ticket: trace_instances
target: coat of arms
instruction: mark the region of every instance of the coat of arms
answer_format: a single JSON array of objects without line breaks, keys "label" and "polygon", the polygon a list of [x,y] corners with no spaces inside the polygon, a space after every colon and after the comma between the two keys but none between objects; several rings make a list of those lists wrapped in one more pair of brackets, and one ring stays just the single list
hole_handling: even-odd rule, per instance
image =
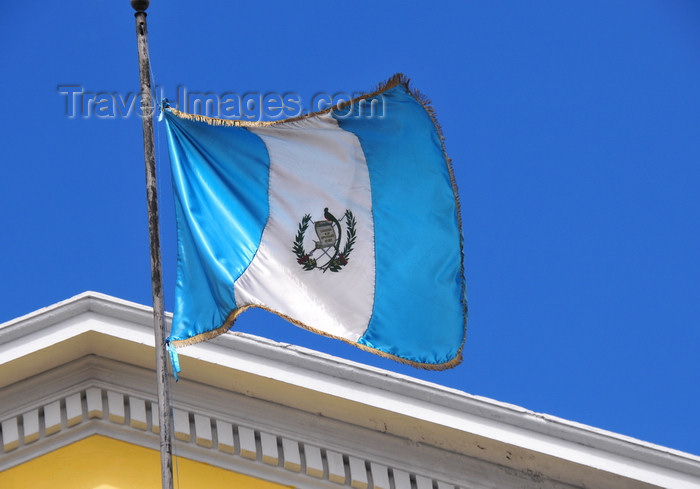
[{"label": "coat of arms", "polygon": [[[356,238],[356,221],[351,211],[347,210],[339,221],[326,207],[323,214],[324,220],[313,221],[310,214],[304,215],[298,227],[298,231],[292,249],[297,258],[297,262],[307,271],[317,269],[324,272],[328,270],[338,272],[348,263]],[[307,251],[305,244],[306,233],[310,223],[312,223],[318,240],[313,240],[313,249]],[[344,222],[345,232],[345,242],[341,249],[343,233],[343,226],[340,222]]]}]

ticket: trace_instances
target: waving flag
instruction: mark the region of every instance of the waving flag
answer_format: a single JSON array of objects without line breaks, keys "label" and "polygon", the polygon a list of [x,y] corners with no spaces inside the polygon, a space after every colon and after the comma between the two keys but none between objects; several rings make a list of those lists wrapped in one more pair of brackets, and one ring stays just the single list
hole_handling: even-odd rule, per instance
[{"label": "waving flag", "polygon": [[350,343],[383,356],[424,368],[441,369],[459,364],[465,335],[466,307],[459,211],[453,174],[431,111],[411,92],[402,76],[396,76],[378,91],[331,110],[285,121],[249,123],[185,114],[173,109],[166,110],[178,229],[178,263],[175,312],[170,338],[175,347],[199,341],[227,331],[241,312],[253,306],[267,309],[303,328]]}]

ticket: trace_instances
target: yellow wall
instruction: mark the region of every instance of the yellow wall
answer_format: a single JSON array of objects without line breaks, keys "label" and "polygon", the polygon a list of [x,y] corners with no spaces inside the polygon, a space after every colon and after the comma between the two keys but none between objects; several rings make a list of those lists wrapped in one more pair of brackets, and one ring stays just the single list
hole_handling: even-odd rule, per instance
[{"label": "yellow wall", "polygon": [[[94,435],[29,461],[0,473],[0,489],[161,489],[160,464],[159,452],[139,446],[98,435]],[[174,462],[174,489],[228,489],[235,488],[258,489],[279,489],[286,487],[198,462],[178,457]]]}]

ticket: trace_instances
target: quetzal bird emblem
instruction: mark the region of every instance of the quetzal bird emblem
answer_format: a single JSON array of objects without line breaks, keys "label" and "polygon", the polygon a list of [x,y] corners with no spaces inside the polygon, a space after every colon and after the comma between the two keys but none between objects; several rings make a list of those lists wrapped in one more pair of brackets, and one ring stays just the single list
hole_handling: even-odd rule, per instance
[{"label": "quetzal bird emblem", "polygon": [[[347,265],[356,240],[356,221],[351,211],[347,209],[342,218],[338,219],[325,207],[323,213],[323,218],[313,222],[310,213],[304,216],[298,226],[298,231],[292,249],[297,258],[297,263],[308,271],[316,269],[323,271],[337,272]],[[312,221],[318,240],[313,240],[313,249],[307,253],[305,245],[306,231]],[[341,251],[341,243],[343,239],[343,226],[340,221],[344,221],[345,231],[345,243]]]}]

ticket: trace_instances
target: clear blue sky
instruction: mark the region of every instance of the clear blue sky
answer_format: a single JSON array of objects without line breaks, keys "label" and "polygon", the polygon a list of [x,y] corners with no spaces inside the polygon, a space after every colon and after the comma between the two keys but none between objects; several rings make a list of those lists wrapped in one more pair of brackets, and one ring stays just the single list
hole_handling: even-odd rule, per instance
[{"label": "clear blue sky", "polygon": [[[470,316],[463,364],[447,372],[425,372],[400,365],[303,331],[263,312],[246,313],[238,324],[245,331],[394,370],[477,394],[700,455],[700,104],[700,3],[693,1],[532,1],[413,2],[250,2],[154,0],[148,13],[153,74],[170,99],[181,85],[192,91],[233,92],[296,92],[308,101],[316,92],[365,91],[401,70],[432,100],[447,141],[461,194]],[[6,321],[89,289],[150,305],[151,296],[140,118],[68,118],[59,85],[80,85],[85,91],[127,94],[138,90],[134,19],[128,0],[68,2],[11,2],[3,7],[0,30],[2,179],[1,188],[0,321]],[[157,125],[166,308],[173,310],[175,233],[164,125]]]}]

